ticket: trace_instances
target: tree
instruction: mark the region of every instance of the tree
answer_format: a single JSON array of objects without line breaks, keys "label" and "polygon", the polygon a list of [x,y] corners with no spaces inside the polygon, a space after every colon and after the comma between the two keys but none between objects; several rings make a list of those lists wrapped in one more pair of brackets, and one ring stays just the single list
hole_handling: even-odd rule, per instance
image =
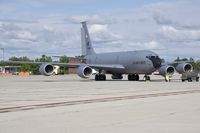
[{"label": "tree", "polygon": [[40,74],[39,69],[39,65],[35,64],[32,64],[31,67],[31,72],[34,74],[39,75]]},{"label": "tree", "polygon": [[[59,62],[62,63],[68,63],[69,61],[68,57],[66,56],[62,56],[59,58]],[[63,74],[67,73],[68,70],[69,69],[64,66],[61,66],[60,69],[60,73],[64,73]]]},{"label": "tree", "polygon": [[10,64],[3,61],[0,61],[0,66],[9,66]]},{"label": "tree", "polygon": [[189,61],[194,62],[196,61],[194,59],[190,57],[189,60]]},{"label": "tree", "polygon": [[183,58],[177,57],[176,61],[175,59],[176,62],[187,61],[194,61],[194,59],[192,58],[187,59],[189,58]]},{"label": "tree", "polygon": [[190,61],[193,67],[193,70],[199,72],[200,72],[200,60],[195,61],[193,58],[182,58],[182,59],[178,57],[177,58],[175,61],[180,61],[178,62],[183,61]]},{"label": "tree", "polygon": [[190,61],[186,58],[183,58],[182,61]]},{"label": "tree", "polygon": [[177,57],[176,61],[175,59],[176,62],[181,61],[180,58],[181,57]]},{"label": "tree", "polygon": [[[27,62],[31,62],[34,61],[25,56],[23,57],[16,57],[14,56],[8,59],[11,61],[20,61]],[[15,65],[20,66],[21,66],[20,70],[23,71],[32,71],[32,68],[31,64],[21,64],[23,65],[17,64],[11,64],[9,65],[13,65],[17,66]]]},{"label": "tree", "polygon": [[[36,57],[35,62],[52,62],[52,58],[50,56],[42,55],[41,58],[37,58]],[[39,70],[40,66],[36,64],[33,64],[31,70],[32,68],[32,73],[35,74],[40,74]]]},{"label": "tree", "polygon": [[68,57],[66,56],[62,56],[59,58],[59,62],[62,63],[68,63],[69,61]]},{"label": "tree", "polygon": [[[39,69],[39,65],[35,64],[20,64],[22,65],[18,64],[10,64],[9,62],[9,66],[10,65],[14,65],[21,66],[21,71],[28,71],[33,73],[34,74],[40,74]],[[30,62],[34,62],[34,60],[32,60],[27,57],[16,57],[14,56],[8,59],[11,61],[17,61]],[[35,62],[52,62],[52,58],[50,56],[42,55],[42,57],[40,58],[35,59]],[[8,64],[5,63],[5,65],[8,65]],[[2,61],[1,64],[3,63]]]},{"label": "tree", "polygon": [[35,62],[52,62],[52,58],[50,56],[42,55],[42,57],[40,58],[35,59]]},{"label": "tree", "polygon": [[30,61],[28,62],[33,61],[31,60],[27,57],[26,56],[22,57],[16,57],[14,56],[8,59],[11,61]]},{"label": "tree", "polygon": [[198,72],[200,72],[200,60],[197,60],[193,65],[193,69]]}]

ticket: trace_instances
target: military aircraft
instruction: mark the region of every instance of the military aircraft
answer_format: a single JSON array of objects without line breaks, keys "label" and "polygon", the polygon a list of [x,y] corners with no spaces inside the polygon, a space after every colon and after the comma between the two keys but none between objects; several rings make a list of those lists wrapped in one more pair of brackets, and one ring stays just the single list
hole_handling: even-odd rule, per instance
[{"label": "military aircraft", "polygon": [[144,77],[143,80],[150,80],[150,76],[149,75],[156,71],[159,71],[160,75],[164,76],[168,75],[172,76],[173,75],[175,71],[182,73],[192,71],[193,68],[191,64],[186,62],[176,63],[167,64],[162,62],[161,58],[155,53],[151,51],[146,50],[134,51],[120,52],[100,53],[96,53],[93,48],[87,26],[87,22],[81,22],[82,25],[81,30],[81,41],[82,47],[83,63],[79,64],[63,63],[58,63],[50,62],[52,63],[42,62],[19,62],[11,61],[11,63],[24,64],[36,64],[40,65],[40,70],[39,68],[40,73],[46,76],[48,76],[53,75],[54,65],[64,66],[69,67],[76,67],[77,69],[77,75],[81,77],[82,78],[89,78],[93,74],[93,70],[96,70],[98,73],[95,74],[95,80],[98,81],[106,80],[106,74],[112,74],[112,79],[122,79],[124,74],[128,75],[128,80],[133,81],[138,81],[139,79],[139,75],[143,73]]}]

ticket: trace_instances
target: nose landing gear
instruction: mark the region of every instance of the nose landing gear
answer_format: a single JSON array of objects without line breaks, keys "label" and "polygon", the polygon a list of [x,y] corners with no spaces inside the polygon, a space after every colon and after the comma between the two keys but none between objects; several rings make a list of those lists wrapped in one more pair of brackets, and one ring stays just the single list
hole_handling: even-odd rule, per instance
[{"label": "nose landing gear", "polygon": [[144,82],[145,81],[150,81],[150,76],[146,75],[143,77]]}]

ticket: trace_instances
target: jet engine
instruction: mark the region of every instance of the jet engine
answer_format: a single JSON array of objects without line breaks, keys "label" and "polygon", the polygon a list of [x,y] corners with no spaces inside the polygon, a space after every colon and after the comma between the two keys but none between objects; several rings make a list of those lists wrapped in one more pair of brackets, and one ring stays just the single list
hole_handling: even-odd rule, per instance
[{"label": "jet engine", "polygon": [[45,63],[41,65],[39,69],[39,70],[42,75],[49,76],[53,74],[54,66],[53,65],[48,63]]},{"label": "jet engine", "polygon": [[174,67],[169,65],[164,65],[166,66],[162,66],[159,70],[159,72],[162,76],[166,76],[168,73],[171,77],[174,73],[175,71],[175,68]]},{"label": "jet engine", "polygon": [[191,64],[187,63],[180,63],[182,64],[178,64],[176,68],[177,72],[181,74],[183,73],[192,71],[193,68]]},{"label": "jet engine", "polygon": [[81,65],[83,66],[79,66],[77,70],[77,75],[81,77],[82,78],[89,78],[92,74],[92,68],[86,65]]}]

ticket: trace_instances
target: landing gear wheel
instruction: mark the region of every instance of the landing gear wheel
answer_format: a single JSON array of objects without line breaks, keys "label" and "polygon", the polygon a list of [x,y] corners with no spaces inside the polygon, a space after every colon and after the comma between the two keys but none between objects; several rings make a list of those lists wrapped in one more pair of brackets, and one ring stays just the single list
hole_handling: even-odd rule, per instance
[{"label": "landing gear wheel", "polygon": [[199,77],[196,77],[196,82],[199,82]]},{"label": "landing gear wheel", "polygon": [[129,74],[128,76],[128,80],[131,81],[139,81],[139,75],[137,74]]},{"label": "landing gear wheel", "polygon": [[95,76],[95,80],[98,81],[99,81],[99,75],[97,73]]},{"label": "landing gear wheel", "polygon": [[132,79],[131,75],[129,73],[128,78],[128,80],[131,81]]},{"label": "landing gear wheel", "polygon": [[114,74],[110,77],[113,79],[115,79],[122,80],[123,78],[122,74]]},{"label": "landing gear wheel", "polygon": [[96,74],[95,76],[95,80],[98,81],[105,81],[106,79],[106,75],[104,74]]},{"label": "landing gear wheel", "polygon": [[140,75],[136,74],[136,81],[139,81],[139,76]]},{"label": "landing gear wheel", "polygon": [[192,78],[190,78],[189,77],[188,82],[192,82]]},{"label": "landing gear wheel", "polygon": [[143,79],[145,81],[150,81],[150,76],[145,75]]},{"label": "landing gear wheel", "polygon": [[106,79],[106,75],[104,74],[103,73],[102,77],[105,82]]}]

